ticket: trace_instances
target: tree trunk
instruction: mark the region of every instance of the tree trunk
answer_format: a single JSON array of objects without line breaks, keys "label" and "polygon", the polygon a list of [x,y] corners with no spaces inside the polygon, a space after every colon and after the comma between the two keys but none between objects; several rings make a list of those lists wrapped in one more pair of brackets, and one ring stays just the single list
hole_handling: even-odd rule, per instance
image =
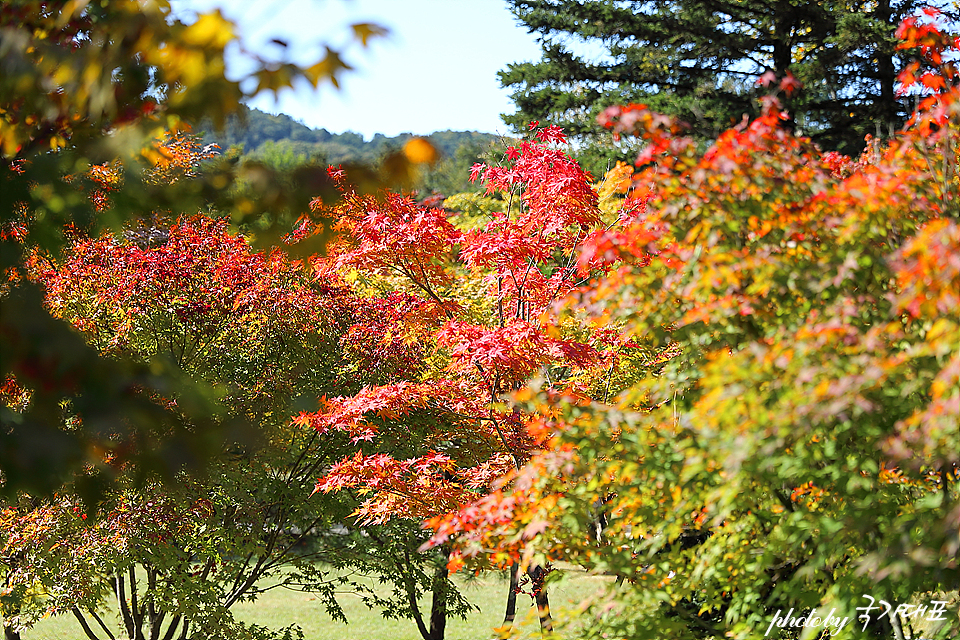
[{"label": "tree trunk", "polygon": [[175,615],[169,624],[167,631],[162,640],[172,640],[181,620],[181,615]]},{"label": "tree trunk", "polygon": [[134,638],[137,640],[143,640],[137,637],[137,629],[126,598],[126,591],[123,573],[118,571],[113,578],[114,589],[125,630],[128,638]]},{"label": "tree trunk", "polygon": [[503,627],[512,627],[516,614],[516,607],[517,593],[519,586],[519,565],[513,564],[510,568],[509,590],[508,592]]},{"label": "tree trunk", "polygon": [[442,563],[436,568],[432,583],[432,601],[430,619],[430,640],[443,640],[444,636],[447,617],[447,587],[446,583],[448,575],[447,563],[450,553],[450,547],[445,544],[442,548]]},{"label": "tree trunk", "polygon": [[[782,13],[776,18],[773,36],[773,61],[774,71],[779,81],[785,77],[792,63],[792,37],[795,19],[792,9],[785,6],[779,9]],[[787,113],[787,119],[783,125],[790,131],[794,131],[796,127],[796,116],[791,95],[780,95],[781,101]]]},{"label": "tree trunk", "polygon": [[552,618],[549,608],[549,600],[545,580],[548,570],[544,569],[541,565],[537,565],[530,570],[527,574],[530,576],[542,634],[545,635],[553,631],[552,622]]},{"label": "tree trunk", "polygon": [[160,610],[151,621],[149,636],[149,640],[161,640],[161,633],[162,623],[166,615],[166,611]]},{"label": "tree trunk", "polygon": [[430,631],[426,626],[418,605],[416,589],[412,576],[412,562],[409,553],[409,549],[404,548],[404,563],[402,566],[399,561],[396,561],[397,568],[404,577],[406,594],[411,614],[423,639],[426,640],[431,640]]},{"label": "tree trunk", "polygon": [[[5,617],[0,617],[0,624],[3,628],[4,634],[4,640],[20,640],[20,636],[19,632],[13,630],[10,620]],[[10,611],[11,616],[17,615],[21,611],[19,606]]]},{"label": "tree trunk", "polygon": [[[899,109],[895,91],[897,76],[895,66],[892,45],[880,42],[877,48],[877,70],[880,87],[880,102],[877,114],[879,120],[876,126],[887,130],[891,136],[895,128],[899,127],[898,116]],[[892,21],[893,12],[890,5],[890,0],[879,0],[875,13],[878,20],[891,25],[891,29],[896,26]]]},{"label": "tree trunk", "polygon": [[93,631],[90,627],[79,609],[76,606],[71,609],[71,611],[77,620],[85,634],[90,640],[99,640],[98,636]]}]

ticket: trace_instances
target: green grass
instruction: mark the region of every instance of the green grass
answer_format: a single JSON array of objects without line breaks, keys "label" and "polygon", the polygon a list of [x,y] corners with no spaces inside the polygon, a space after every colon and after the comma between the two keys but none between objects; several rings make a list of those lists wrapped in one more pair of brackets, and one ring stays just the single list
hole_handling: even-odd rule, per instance
[{"label": "green grass", "polygon": [[[242,620],[273,628],[281,628],[296,623],[302,628],[306,640],[419,640],[420,636],[413,620],[389,620],[382,618],[379,612],[367,609],[357,595],[341,594],[338,599],[349,621],[345,624],[331,620],[321,603],[311,595],[276,588],[264,594],[255,602],[236,604],[232,611]],[[446,640],[480,640],[492,637],[492,629],[502,623],[507,587],[506,576],[493,572],[457,580],[468,600],[480,608],[465,620],[451,619],[447,621]],[[567,570],[556,584],[551,585],[551,606],[559,613],[571,608],[609,582],[609,578],[588,575],[581,571]],[[23,640],[82,640],[85,636],[73,616],[58,616],[43,621],[35,627],[22,633]],[[517,608],[519,627],[523,638],[536,635],[538,624],[531,597],[519,595]],[[422,606],[425,618],[428,614],[428,606]]]}]

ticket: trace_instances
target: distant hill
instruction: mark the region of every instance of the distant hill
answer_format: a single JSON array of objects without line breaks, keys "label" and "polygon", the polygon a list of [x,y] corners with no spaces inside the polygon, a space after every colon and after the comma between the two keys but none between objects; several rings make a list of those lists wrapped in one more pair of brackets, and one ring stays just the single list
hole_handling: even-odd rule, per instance
[{"label": "distant hill", "polygon": [[[244,154],[254,154],[277,145],[311,157],[315,157],[331,164],[350,162],[376,163],[390,150],[400,147],[415,135],[408,132],[392,137],[377,134],[368,142],[360,134],[352,132],[334,134],[322,128],[312,129],[284,114],[272,115],[259,110],[243,107],[240,116],[229,119],[223,131],[214,131],[208,122],[199,127],[206,143],[215,142],[225,151],[232,147],[241,146]],[[460,147],[466,145],[487,147],[498,143],[500,139],[497,135],[470,131],[439,131],[426,136],[440,151],[443,157],[452,158]]]},{"label": "distant hill", "polygon": [[[222,131],[215,131],[210,123],[201,123],[198,129],[206,143],[217,143],[224,152],[233,147],[241,147],[242,153],[280,169],[290,168],[308,161],[326,164],[357,163],[375,165],[389,152],[399,148],[415,134],[406,133],[393,137],[377,134],[367,142],[359,133],[349,132],[335,134],[323,129],[312,129],[286,115],[271,115],[260,110],[243,107],[240,115],[230,118]],[[419,188],[424,196],[436,191],[447,195],[476,188],[467,181],[469,168],[473,163],[488,160],[496,149],[503,149],[503,142],[498,135],[469,131],[439,131],[426,136],[441,153],[441,163],[424,173]]]}]

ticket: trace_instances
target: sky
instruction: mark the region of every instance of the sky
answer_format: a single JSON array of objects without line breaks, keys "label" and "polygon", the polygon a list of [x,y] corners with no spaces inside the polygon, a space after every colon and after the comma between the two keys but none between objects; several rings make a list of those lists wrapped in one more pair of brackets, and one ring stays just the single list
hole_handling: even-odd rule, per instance
[{"label": "sky", "polygon": [[[368,139],[378,132],[390,136],[405,132],[424,134],[442,130],[472,130],[493,133],[509,133],[499,114],[515,111],[507,90],[501,88],[496,74],[513,62],[539,60],[541,51],[534,37],[516,22],[503,0],[173,0],[174,10],[183,14],[220,8],[224,15],[238,24],[240,34],[250,49],[261,55],[283,56],[283,49],[268,43],[274,37],[292,43],[285,51],[296,63],[318,58],[324,43],[347,51],[343,57],[355,70],[342,75],[339,92],[328,83],[316,92],[307,85],[281,94],[279,100],[266,96],[255,98],[249,105],[273,113],[284,113],[313,128],[323,128],[335,133],[354,131]],[[350,23],[373,22],[391,30],[387,38],[372,40],[366,49],[351,41]],[[243,69],[240,55],[228,57],[228,68]]]}]

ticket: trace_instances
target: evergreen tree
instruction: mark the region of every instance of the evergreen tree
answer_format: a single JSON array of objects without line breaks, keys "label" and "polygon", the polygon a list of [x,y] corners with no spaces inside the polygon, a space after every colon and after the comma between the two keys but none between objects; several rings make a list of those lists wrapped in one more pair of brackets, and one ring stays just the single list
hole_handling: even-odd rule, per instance
[{"label": "evergreen tree", "polygon": [[549,121],[586,140],[599,133],[595,115],[605,106],[638,101],[690,123],[695,134],[710,139],[747,115],[753,117],[759,114],[757,78],[771,70],[779,79],[790,73],[803,83],[803,89],[785,100],[792,124],[823,147],[852,153],[862,148],[864,134],[886,134],[903,123],[912,104],[895,93],[896,75],[902,65],[893,34],[899,22],[922,4],[911,0],[801,2],[790,0],[508,0],[514,14],[543,44],[543,58],[538,62],[513,64],[500,73],[502,86],[511,88],[518,111],[503,118],[519,129],[531,120]]}]

